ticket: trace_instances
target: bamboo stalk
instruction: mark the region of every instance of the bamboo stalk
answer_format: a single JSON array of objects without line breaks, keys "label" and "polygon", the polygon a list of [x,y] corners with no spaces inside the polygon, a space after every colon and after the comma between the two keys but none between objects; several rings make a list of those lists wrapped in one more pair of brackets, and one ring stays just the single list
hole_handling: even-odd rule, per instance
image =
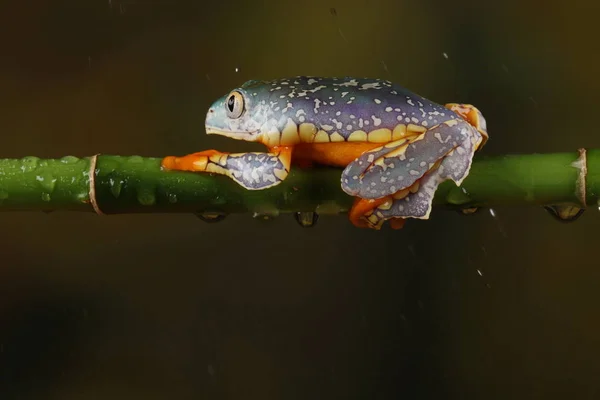
[{"label": "bamboo stalk", "polygon": [[[207,174],[160,170],[160,158],[146,158],[137,156],[100,155],[80,158],[69,156],[58,159],[41,159],[34,157],[0,160],[0,211],[52,211],[57,210],[95,212],[104,214],[139,213],[254,213],[267,215],[285,213],[314,211],[320,214],[335,214],[345,212],[351,207],[353,199],[342,191],[340,185],[341,168],[318,168],[307,170],[293,168],[287,179],[278,186],[260,191],[245,190],[227,177]],[[600,150],[576,152],[514,155],[475,158],[470,174],[459,188],[451,180],[439,185],[433,204],[450,208],[464,208],[502,206],[538,206],[571,205],[581,208],[598,204],[600,189]]]}]

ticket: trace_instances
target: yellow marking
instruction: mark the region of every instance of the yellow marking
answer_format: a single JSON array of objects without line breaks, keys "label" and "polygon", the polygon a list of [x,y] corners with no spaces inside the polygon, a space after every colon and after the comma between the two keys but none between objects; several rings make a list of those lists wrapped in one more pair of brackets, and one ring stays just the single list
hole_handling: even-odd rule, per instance
[{"label": "yellow marking", "polygon": [[314,138],[314,142],[317,143],[330,142],[329,135],[326,131],[322,130],[319,130]]},{"label": "yellow marking", "polygon": [[299,143],[300,139],[298,135],[298,127],[291,118],[288,118],[287,124],[284,128],[281,133],[281,138],[280,145],[285,146],[293,145]]},{"label": "yellow marking", "polygon": [[377,207],[378,209],[383,210],[389,210],[391,207],[393,203],[392,201],[388,200]]},{"label": "yellow marking", "polygon": [[279,180],[283,181],[287,176],[287,174],[285,170],[279,169],[274,169],[273,173]]},{"label": "yellow marking", "polygon": [[412,144],[413,143],[421,140],[424,139],[425,135],[424,133],[422,134],[421,134],[410,139],[410,143]]},{"label": "yellow marking", "polygon": [[406,125],[402,124],[398,124],[394,129],[392,133],[392,140],[396,140],[401,138],[405,136],[407,132],[407,128]]},{"label": "yellow marking", "polygon": [[381,129],[377,129],[370,132],[369,131],[368,137],[368,141],[372,143],[384,143],[389,142],[392,138],[392,133],[390,129],[382,128]]},{"label": "yellow marking", "polygon": [[398,146],[402,145],[402,144],[407,142],[407,139],[402,139],[394,141],[388,143],[383,147],[390,148],[394,148]]},{"label": "yellow marking", "polygon": [[451,120],[445,121],[445,124],[450,127],[454,126],[458,124],[458,121],[454,119],[455,120]]},{"label": "yellow marking", "polygon": [[405,153],[408,146],[408,144],[402,146],[397,149],[390,152],[384,155],[385,158],[389,158],[399,156],[404,154]]},{"label": "yellow marking", "polygon": [[194,166],[199,170],[205,170],[207,165],[208,159],[207,157],[203,157],[199,160],[197,160],[193,162]]},{"label": "yellow marking", "polygon": [[410,191],[409,188],[405,188],[393,194],[393,198],[397,200],[402,199],[408,195]]},{"label": "yellow marking", "polygon": [[408,124],[407,129],[409,133],[421,133],[426,131],[428,129],[424,127],[419,125],[412,124]]},{"label": "yellow marking", "polygon": [[351,133],[348,138],[348,141],[359,142],[366,142],[367,140],[367,133],[364,131],[358,130]]},{"label": "yellow marking", "polygon": [[331,134],[330,137],[331,142],[343,142],[345,139],[337,132],[335,132]]},{"label": "yellow marking", "polygon": [[411,193],[416,193],[418,190],[420,186],[420,181],[416,181],[409,189]]},{"label": "yellow marking", "polygon": [[367,220],[373,224],[376,224],[378,220],[377,216],[372,214],[368,218],[367,216]]},{"label": "yellow marking", "polygon": [[280,131],[276,130],[274,131],[267,132],[263,139],[263,143],[268,147],[271,147],[279,145],[280,137]]},{"label": "yellow marking", "polygon": [[299,128],[299,131],[300,141],[304,143],[312,143],[313,139],[317,132],[317,129],[315,125],[311,123],[302,123]]}]

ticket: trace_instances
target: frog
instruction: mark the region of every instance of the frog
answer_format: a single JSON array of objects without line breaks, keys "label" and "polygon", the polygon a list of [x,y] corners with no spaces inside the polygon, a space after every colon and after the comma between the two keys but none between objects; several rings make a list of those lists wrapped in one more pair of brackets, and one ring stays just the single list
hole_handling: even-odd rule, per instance
[{"label": "frog", "polygon": [[392,229],[401,229],[408,218],[424,220],[429,219],[436,190],[443,181],[451,180],[459,187],[469,174],[475,153],[481,150],[489,138],[486,121],[481,111],[472,104],[458,102],[438,104],[389,80],[366,77],[338,77],[297,76],[267,80],[248,80],[215,100],[205,113],[205,133],[264,145],[267,151],[223,152],[214,149],[177,156],[165,156],[160,163],[163,170],[209,173],[227,176],[247,190],[265,190],[280,184],[286,179],[292,168],[309,168],[317,165],[341,168],[340,188],[354,199],[347,216],[355,227],[380,230],[386,221]]}]

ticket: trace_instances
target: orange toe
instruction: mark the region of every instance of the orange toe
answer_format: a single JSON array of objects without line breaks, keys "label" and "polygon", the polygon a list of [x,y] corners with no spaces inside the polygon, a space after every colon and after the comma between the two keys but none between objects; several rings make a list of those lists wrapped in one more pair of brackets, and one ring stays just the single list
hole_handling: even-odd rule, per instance
[{"label": "orange toe", "polygon": [[366,214],[390,199],[390,196],[377,199],[368,199],[356,198],[352,207],[349,213],[349,218],[352,224],[357,227],[362,228],[366,228],[371,227],[363,218]]}]

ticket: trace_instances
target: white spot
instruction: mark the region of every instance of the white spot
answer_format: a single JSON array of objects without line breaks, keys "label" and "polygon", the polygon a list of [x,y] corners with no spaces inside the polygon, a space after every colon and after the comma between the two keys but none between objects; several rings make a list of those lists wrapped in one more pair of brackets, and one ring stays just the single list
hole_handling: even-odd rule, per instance
[{"label": "white spot", "polygon": [[324,129],[324,130],[329,131],[333,130],[334,127],[330,125],[324,124],[320,126]]},{"label": "white spot", "polygon": [[310,78],[310,80],[309,78],[307,82],[309,86],[310,85],[317,83],[318,81],[312,78]]},{"label": "white spot", "polygon": [[445,59],[448,59],[448,54],[445,52],[442,53],[442,54]]},{"label": "white spot", "polygon": [[407,103],[412,106],[416,106],[415,105],[410,98],[407,100]]},{"label": "white spot", "polygon": [[386,112],[390,112],[394,109],[391,107],[386,107],[385,110]]},{"label": "white spot", "polygon": [[374,99],[374,102],[377,104],[381,104],[381,100],[377,99]]},{"label": "white spot", "polygon": [[361,88],[362,90],[371,89],[379,89],[380,87],[380,83],[378,82],[375,82],[371,83],[367,83],[362,85]]},{"label": "white spot", "polygon": [[341,111],[337,111],[336,114],[336,116],[340,116],[341,115]]},{"label": "white spot", "polygon": [[318,113],[318,110],[320,106],[321,101],[318,99],[314,99],[315,105],[314,109],[314,113]]},{"label": "white spot", "polygon": [[352,129],[352,125],[348,124],[346,127],[347,130],[351,130]]},{"label": "white spot", "polygon": [[374,116],[372,116],[373,121],[374,125],[374,126],[378,126],[381,124],[382,120]]}]

